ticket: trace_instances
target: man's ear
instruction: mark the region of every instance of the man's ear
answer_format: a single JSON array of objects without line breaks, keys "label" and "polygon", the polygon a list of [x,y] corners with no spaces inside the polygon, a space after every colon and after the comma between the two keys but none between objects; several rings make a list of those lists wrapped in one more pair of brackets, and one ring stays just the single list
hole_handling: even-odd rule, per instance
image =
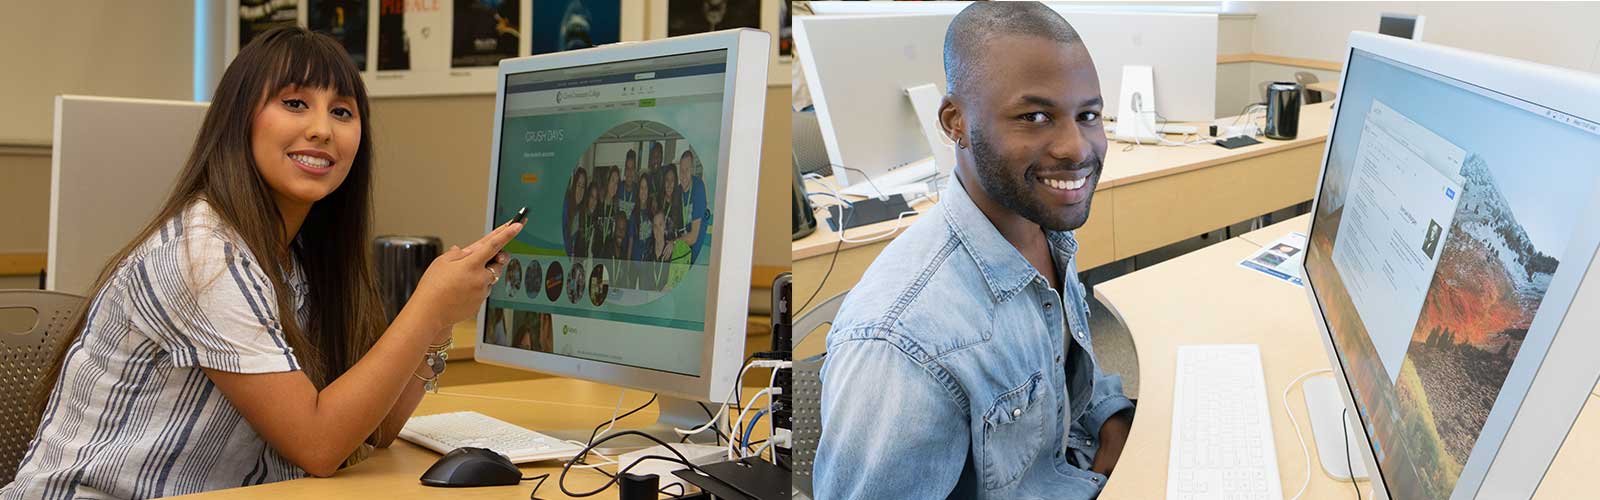
[{"label": "man's ear", "polygon": [[966,129],[964,116],[953,94],[947,94],[942,98],[938,113],[938,120],[943,133],[951,140],[963,148],[967,146],[965,141]]}]

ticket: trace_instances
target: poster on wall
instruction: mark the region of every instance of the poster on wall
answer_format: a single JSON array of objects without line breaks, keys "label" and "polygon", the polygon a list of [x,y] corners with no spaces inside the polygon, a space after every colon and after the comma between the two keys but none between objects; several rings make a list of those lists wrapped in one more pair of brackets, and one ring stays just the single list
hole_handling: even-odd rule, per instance
[{"label": "poster on wall", "polygon": [[780,61],[787,62],[792,58],[793,49],[792,20],[792,5],[790,0],[784,0],[783,5],[779,12],[779,22],[778,53],[780,57]]},{"label": "poster on wall", "polygon": [[517,0],[455,0],[453,12],[451,63],[452,68],[496,66],[500,59],[517,57],[521,32],[519,9],[521,2]]},{"label": "poster on wall", "polygon": [[447,4],[438,0],[423,0],[419,1],[382,1],[380,9],[378,27],[378,71],[405,70],[440,70],[449,68],[449,43],[450,13],[447,9]]},{"label": "poster on wall", "polygon": [[621,0],[532,0],[531,54],[540,54],[579,49],[617,42],[621,40]]},{"label": "poster on wall", "polygon": [[761,6],[759,0],[668,0],[667,36],[675,36],[716,31],[734,28],[746,28],[761,29]]},{"label": "poster on wall", "polygon": [[237,9],[237,47],[245,47],[255,36],[277,27],[298,25],[299,0],[240,0]]},{"label": "poster on wall", "polygon": [[357,67],[363,70],[367,69],[368,16],[367,9],[370,2],[366,0],[308,0],[308,29],[328,35],[338,41],[345,49]]}]

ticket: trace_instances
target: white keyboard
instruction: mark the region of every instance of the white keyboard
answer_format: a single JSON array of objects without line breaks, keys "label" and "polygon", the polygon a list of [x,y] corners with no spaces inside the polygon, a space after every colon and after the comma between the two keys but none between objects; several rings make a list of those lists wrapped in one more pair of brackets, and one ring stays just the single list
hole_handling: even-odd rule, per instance
[{"label": "white keyboard", "polygon": [[1282,493],[1258,345],[1200,345],[1179,347],[1173,405],[1173,416],[1166,498],[1171,500],[1234,499],[1282,500]]},{"label": "white keyboard", "polygon": [[411,417],[400,433],[400,437],[440,453],[447,453],[457,448],[468,447],[486,448],[506,456],[515,464],[545,460],[570,458],[581,451],[582,447],[475,412],[468,411]]}]

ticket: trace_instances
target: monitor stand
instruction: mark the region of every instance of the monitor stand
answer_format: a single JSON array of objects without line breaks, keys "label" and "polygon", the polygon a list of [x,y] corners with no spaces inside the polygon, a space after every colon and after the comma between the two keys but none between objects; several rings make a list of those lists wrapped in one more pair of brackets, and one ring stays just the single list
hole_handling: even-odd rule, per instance
[{"label": "monitor stand", "polygon": [[[1307,379],[1302,386],[1314,438],[1316,453],[1325,473],[1332,478],[1343,481],[1351,480],[1353,469],[1355,480],[1367,479],[1368,475],[1359,448],[1364,442],[1356,433],[1361,427],[1352,414],[1348,425],[1341,426],[1340,418],[1345,418],[1345,408],[1338,384],[1332,376],[1318,376]],[[1346,445],[1348,441],[1348,454]]]},{"label": "monitor stand", "polygon": [[[904,92],[914,108],[920,127],[931,153],[930,157],[912,162],[876,176],[870,181],[860,178],[839,192],[844,195],[885,198],[897,194],[905,195],[907,200],[912,200],[923,194],[930,194],[940,189],[932,182],[949,176],[955,168],[955,152],[938,122],[938,110],[943,97],[936,84],[928,83],[905,88]],[[850,179],[861,172],[845,171],[841,179]]]},{"label": "monitor stand", "polygon": [[[708,419],[705,410],[695,401],[661,395],[656,398],[659,416],[655,423],[642,427],[617,426],[612,429],[612,433],[623,430],[633,430],[642,432],[668,443],[678,443],[685,437],[675,432],[674,428],[693,429],[705,424]],[[631,435],[611,439],[593,450],[602,454],[613,456],[658,445],[648,439]],[[594,427],[579,429],[551,430],[536,430],[559,440],[569,440],[583,443],[587,442]],[[716,445],[718,437],[710,428],[702,432],[688,436],[687,443],[710,445]],[[716,428],[728,433],[724,423],[728,418],[724,413]],[[708,405],[712,413],[716,412],[717,405]]]}]

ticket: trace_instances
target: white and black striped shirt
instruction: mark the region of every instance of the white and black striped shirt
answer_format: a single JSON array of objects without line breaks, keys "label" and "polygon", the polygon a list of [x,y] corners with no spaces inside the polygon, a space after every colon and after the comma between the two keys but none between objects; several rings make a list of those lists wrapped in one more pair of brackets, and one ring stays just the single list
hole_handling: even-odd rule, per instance
[{"label": "white and black striped shirt", "polygon": [[[301,369],[285,338],[272,289],[259,262],[203,200],[170,221],[125,259],[91,302],[82,335],[72,343],[38,431],[12,482],[0,489],[0,499],[139,498],[161,497],[300,478],[306,474],[269,447],[200,368],[239,373],[290,372]],[[299,324],[304,325],[307,287],[297,261],[288,274]]]}]

